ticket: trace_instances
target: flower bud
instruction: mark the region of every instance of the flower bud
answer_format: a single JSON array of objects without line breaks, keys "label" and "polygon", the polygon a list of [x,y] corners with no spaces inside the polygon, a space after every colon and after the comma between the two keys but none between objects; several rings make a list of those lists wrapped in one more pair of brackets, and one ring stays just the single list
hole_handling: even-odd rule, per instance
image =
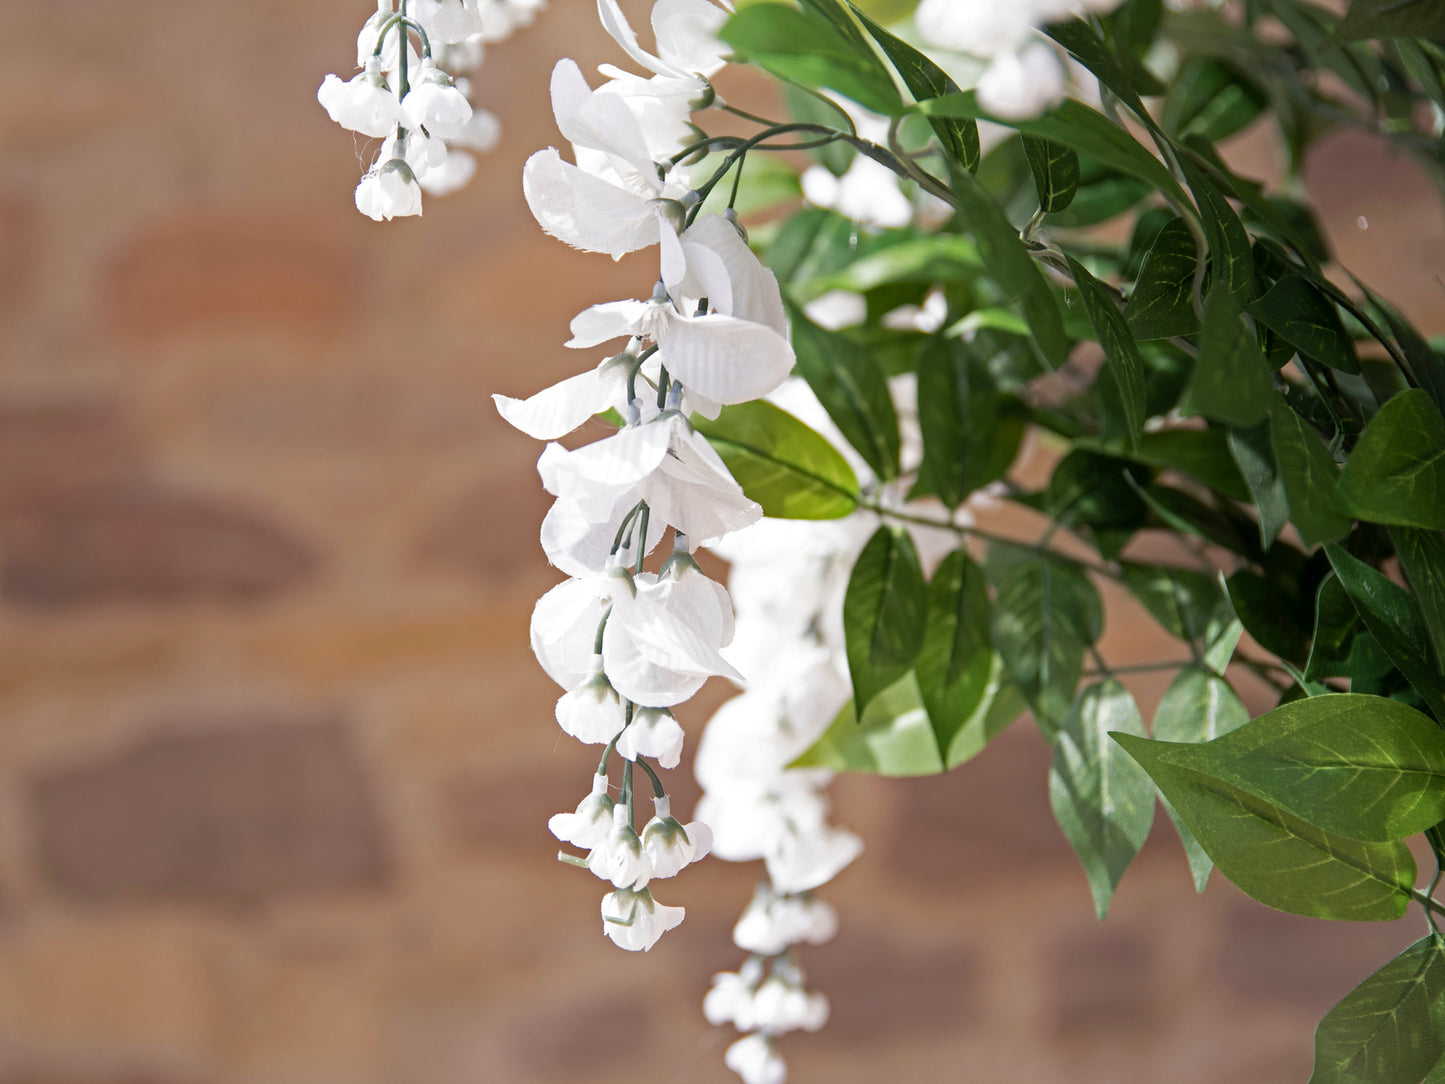
[{"label": "flower bud", "polygon": [[589,870],[602,879],[611,881],[618,888],[631,887],[640,889],[647,885],[651,871],[650,862],[643,852],[640,839],[630,822],[630,813],[625,805],[615,805],[613,811],[613,824],[606,836],[592,851],[587,860]]},{"label": "flower bud", "polygon": [[576,846],[590,849],[595,847],[605,839],[613,822],[615,803],[608,793],[608,779],[607,774],[599,773],[594,775],[592,790],[577,807],[574,813],[559,813],[550,818],[548,822],[549,829],[558,839]]}]

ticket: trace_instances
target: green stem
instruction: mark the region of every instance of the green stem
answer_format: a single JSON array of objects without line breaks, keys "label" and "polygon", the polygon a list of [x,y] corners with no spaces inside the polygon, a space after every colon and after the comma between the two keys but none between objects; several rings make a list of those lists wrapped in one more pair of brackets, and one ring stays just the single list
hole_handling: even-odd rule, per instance
[{"label": "green stem", "polygon": [[659,799],[665,799],[667,795],[666,791],[661,781],[656,773],[643,757],[639,755],[636,760],[637,764],[642,767],[651,780],[653,786],[655,797]]},{"label": "green stem", "polygon": [[633,778],[633,761],[624,761],[622,776],[622,785],[618,804],[624,804],[628,810],[629,825],[635,821]]},{"label": "green stem", "polygon": [[[622,732],[621,729],[604,748],[596,774],[602,775],[607,773],[610,756],[614,750]],[[627,721],[630,723],[632,706],[629,701],[628,708]],[[625,724],[623,729],[627,728]]]}]

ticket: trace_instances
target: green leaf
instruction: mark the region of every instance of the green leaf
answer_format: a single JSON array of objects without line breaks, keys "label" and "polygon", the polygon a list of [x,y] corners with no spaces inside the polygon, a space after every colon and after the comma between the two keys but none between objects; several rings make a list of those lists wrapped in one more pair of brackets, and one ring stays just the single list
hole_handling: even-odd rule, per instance
[{"label": "green leaf", "polygon": [[1148,481],[1149,471],[1125,459],[1099,454],[1087,449],[1077,448],[1061,460],[1051,476],[1047,493],[1048,513],[1061,524],[1070,527],[1082,525],[1096,529],[1133,531],[1142,525],[1146,512],[1145,505],[1130,480]]},{"label": "green leaf", "polygon": [[[1153,733],[1156,740],[1180,743],[1199,743],[1213,740],[1246,724],[1250,718],[1249,711],[1222,677],[1199,666],[1188,666],[1181,669],[1161,699],[1154,718]],[[1197,891],[1204,892],[1213,863],[1169,802],[1164,798],[1165,807],[1176,827],[1186,854]]]},{"label": "green leaf", "polygon": [[1071,275],[1078,286],[1088,315],[1105,355],[1106,370],[1112,378],[1123,413],[1131,447],[1137,447],[1143,432],[1145,409],[1144,365],[1136,342],[1123,315],[1108,290],[1072,257],[1067,257]]},{"label": "green leaf", "polygon": [[1036,137],[1024,135],[1023,145],[1038,196],[1041,210],[1050,213],[1062,212],[1072,202],[1079,185],[1079,161],[1077,153],[1065,146]]},{"label": "green leaf", "polygon": [[990,605],[982,573],[965,552],[959,549],[943,560],[929,585],[926,631],[915,665],[921,696],[946,766],[951,767],[960,762],[951,755],[962,731],[979,720],[998,686],[1002,670],[988,637]]},{"label": "green leaf", "polygon": [[1048,216],[1047,225],[1070,229],[1080,229],[1116,218],[1153,195],[1155,189],[1146,183],[1104,167],[1090,169],[1081,161],[1079,187],[1066,209]]},{"label": "green leaf", "polygon": [[862,551],[850,575],[843,606],[845,644],[855,701],[865,712],[872,698],[908,671],[923,642],[928,601],[927,591],[916,551],[907,532],[897,528],[879,527]]},{"label": "green leaf", "polygon": [[1248,311],[1258,320],[1305,355],[1334,369],[1353,374],[1361,372],[1352,344],[1333,305],[1301,275],[1289,274],[1280,279],[1266,294],[1247,307]]},{"label": "green leaf", "polygon": [[1315,626],[1308,661],[1303,671],[1307,681],[1319,681],[1325,678],[1341,676],[1366,679],[1377,678],[1392,670],[1392,664],[1377,641],[1365,628],[1346,590],[1337,576],[1331,574],[1320,583],[1315,602]]},{"label": "green leaf", "polygon": [[958,507],[973,491],[999,478],[1013,462],[1024,432],[1024,416],[999,394],[986,369],[963,340],[935,336],[924,349],[918,361],[918,418],[925,451],[922,472],[935,495],[949,507]]},{"label": "green leaf", "polygon": [[732,15],[717,34],[741,56],[787,81],[834,89],[869,109],[885,115],[896,115],[904,109],[896,88],[875,53],[843,33],[825,17],[780,3],[762,2],[749,4]]},{"label": "green leaf", "polygon": [[897,777],[937,774],[945,769],[920,693],[916,675],[911,670],[875,696],[860,718],[855,714],[852,700],[843,708],[817,742],[793,761],[789,768],[815,767]]},{"label": "green leaf", "polygon": [[1246,894],[1276,909],[1313,917],[1361,921],[1388,921],[1402,916],[1409,906],[1416,871],[1413,859],[1405,843],[1366,843],[1332,834],[1299,819],[1265,798],[1227,782],[1196,763],[1207,747],[1146,740],[1127,733],[1113,736],[1146,770],[1219,870]]},{"label": "green leaf", "polygon": [[1161,119],[1165,127],[1180,136],[1195,134],[1217,143],[1247,126],[1263,111],[1269,99],[1261,89],[1231,66],[1211,58],[1201,57],[1190,61],[1176,78],[1164,106]]},{"label": "green leaf", "polygon": [[[919,102],[958,92],[957,84],[929,58],[876,23],[855,6],[850,5],[858,19],[878,43],[903,80],[911,95]],[[950,160],[957,166],[969,172],[976,171],[980,158],[980,141],[976,120],[930,116],[929,122]]]},{"label": "green leaf", "polygon": [[1272,373],[1259,346],[1256,336],[1233,294],[1222,283],[1216,282],[1206,300],[1198,357],[1184,399],[1186,413],[1198,413],[1237,428],[1249,428],[1264,422],[1278,397],[1274,389]]},{"label": "green leaf", "polygon": [[1310,1084],[1364,1084],[1421,1081],[1445,1054],[1445,941],[1433,934],[1418,941],[1358,985],[1321,1020],[1315,1035],[1315,1062]]},{"label": "green leaf", "polygon": [[1074,19],[1046,26],[1045,33],[1065,48],[1106,87],[1138,113],[1149,116],[1140,99],[1140,94],[1161,95],[1165,88],[1133,54],[1127,54],[1121,59],[1103,39],[1085,21]]},{"label": "green leaf", "polygon": [[1396,527],[1390,529],[1389,534],[1395,544],[1398,557],[1406,578],[1413,591],[1437,659],[1445,659],[1445,538],[1438,532]]},{"label": "green leaf", "polygon": [[1252,301],[1258,292],[1250,241],[1242,222],[1218,187],[1201,168],[1185,155],[1181,164],[1199,210],[1215,274],[1243,303]]},{"label": "green leaf", "polygon": [[1281,599],[1279,584],[1248,570],[1242,569],[1230,575],[1226,581],[1232,605],[1247,631],[1267,650],[1284,659],[1302,665],[1307,657],[1310,629],[1295,610],[1291,600]]},{"label": "green leaf", "polygon": [[806,284],[805,296],[815,296],[834,289],[865,293],[883,286],[899,283],[922,283],[930,285],[973,280],[985,269],[984,262],[973,239],[951,234],[937,234],[905,240],[859,257],[845,266],[830,268],[826,274],[803,277]]},{"label": "green leaf", "polygon": [[1102,628],[1102,605],[1091,581],[1077,566],[1062,563],[1031,549],[995,546],[990,549],[986,570],[996,589],[992,627],[993,643],[1003,659],[1009,679],[1019,687],[1046,733],[1058,725],[1070,708],[1082,668],[1085,648],[1097,640]]},{"label": "green leaf", "polygon": [[1427,626],[1413,597],[1382,573],[1354,557],[1338,546],[1325,547],[1330,563],[1364,623],[1394,664],[1422,697],[1438,719],[1445,720],[1445,677],[1432,650]]},{"label": "green leaf", "polygon": [[1410,389],[1391,397],[1367,425],[1341,473],[1333,494],[1339,509],[1364,520],[1393,525],[1445,530],[1445,419],[1424,390]]},{"label": "green leaf", "polygon": [[[837,126],[841,119],[837,110],[821,97],[792,84],[781,83],[780,87],[789,117],[795,122]],[[809,155],[836,176],[842,177],[857,156],[855,148],[840,139],[809,149]],[[720,186],[714,191],[723,191],[728,186]],[[746,184],[747,173],[745,169],[743,176]]]},{"label": "green leaf", "polygon": [[1344,538],[1353,520],[1335,509],[1334,494],[1338,473],[1333,459],[1318,435],[1296,412],[1281,399],[1276,401],[1270,415],[1270,432],[1271,446],[1288,502],[1292,520],[1307,547]]},{"label": "green leaf", "polygon": [[791,415],[764,400],[725,406],[715,421],[695,416],[692,423],[717,451],[748,497],[760,503],[766,516],[795,519],[828,519],[846,516],[856,508],[857,479],[844,458],[826,439]]},{"label": "green leaf", "polygon": [[1246,484],[1258,514],[1261,546],[1267,550],[1289,518],[1288,499],[1270,443],[1270,425],[1264,424],[1249,430],[1230,430],[1227,439],[1228,448]]},{"label": "green leaf", "polygon": [[857,256],[852,247],[857,224],[833,211],[817,208],[805,208],[786,219],[766,250],[767,263],[782,284],[811,279],[837,270]]},{"label": "green leaf", "polygon": [[919,109],[929,116],[949,116],[987,119],[1030,135],[1061,143],[1083,154],[1090,155],[1122,172],[1149,183],[1155,188],[1181,201],[1186,197],[1166,166],[1128,133],[1096,111],[1074,99],[1068,99],[1043,116],[1025,119],[1006,119],[991,116],[979,108],[974,90],[921,102]]},{"label": "green leaf", "polygon": [[899,434],[897,417],[887,386],[886,377],[876,357],[845,336],[822,329],[807,318],[800,310],[791,309],[792,341],[797,358],[797,372],[804,378],[843,435],[882,480],[896,477],[899,465]]},{"label": "green leaf", "polygon": [[1192,291],[1197,259],[1195,243],[1183,219],[1176,217],[1164,226],[1144,257],[1137,282],[1125,308],[1125,317],[1136,338],[1143,340],[1191,335],[1199,331],[1199,320],[1193,309]]},{"label": "green leaf", "polygon": [[1099,919],[1104,917],[1123,874],[1147,838],[1153,821],[1155,789],[1146,773],[1110,741],[1109,733],[1121,731],[1143,739],[1145,727],[1132,697],[1122,685],[1112,679],[1083,690],[1058,731],[1049,780],[1050,802],[1054,815],[1084,867]]},{"label": "green leaf", "polygon": [[1436,0],[1352,0],[1349,11],[1334,29],[1334,38],[1346,41],[1395,37],[1413,37],[1445,41],[1445,11]]},{"label": "green leaf", "polygon": [[[1175,428],[1146,433],[1133,451],[1116,450],[1115,453],[1151,466],[1176,470],[1191,476],[1234,500],[1246,500],[1249,493],[1228,452],[1226,431],[1219,429],[1197,429]],[[1076,446],[1087,446],[1081,441],[1076,441]]]},{"label": "green leaf", "polygon": [[1165,566],[1120,562],[1123,583],[1158,623],[1174,637],[1185,642],[1202,644],[1214,640],[1233,619],[1233,614],[1217,580],[1201,572]]}]

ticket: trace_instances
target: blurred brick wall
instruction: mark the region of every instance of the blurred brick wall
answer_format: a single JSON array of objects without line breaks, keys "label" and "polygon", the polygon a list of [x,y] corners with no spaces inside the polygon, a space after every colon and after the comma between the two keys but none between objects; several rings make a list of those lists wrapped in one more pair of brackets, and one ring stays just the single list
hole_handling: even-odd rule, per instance
[{"label": "blurred brick wall", "polygon": [[[56,0],[6,10],[12,52],[0,72],[0,655],[0,1084],[478,1084],[495,1081],[722,1081],[725,1034],[704,1025],[697,1007],[711,972],[736,961],[727,933],[755,873],[713,862],[677,880],[665,899],[689,907],[688,922],[645,957],[624,956],[599,936],[597,882],[555,862],[544,820],[582,793],[595,754],[557,738],[550,687],[525,646],[530,604],[553,582],[534,539],[545,501],[532,469],[537,447],[499,423],[488,393],[526,394],[578,366],[560,344],[580,307],[647,288],[646,256],[621,263],[572,254],[536,230],[519,197],[521,160],[553,137],[545,86],[555,57],[604,58],[589,3],[566,0],[492,55],[477,81],[507,137],[463,195],[428,202],[425,219],[376,226],[350,207],[361,152],[313,101],[322,74],[347,70],[365,2],[110,5]],[[1082,876],[1047,813],[1043,743],[1022,727],[964,770],[918,783],[845,779],[836,788],[839,818],[867,835],[869,852],[828,891],[844,915],[840,938],[806,960],[834,1004],[834,1027],[787,1043],[797,1081],[1283,1081],[1306,1076],[1313,1021],[1365,973],[1418,933],[1414,916],[1394,926],[1329,928],[1265,911],[1220,882],[1196,899],[1164,819],[1104,925],[1093,922]],[[1310,183],[1350,264],[1439,333],[1441,219],[1427,184],[1364,140],[1346,136],[1320,151]],[[1154,638],[1147,627],[1115,623],[1109,649],[1120,659]]]}]

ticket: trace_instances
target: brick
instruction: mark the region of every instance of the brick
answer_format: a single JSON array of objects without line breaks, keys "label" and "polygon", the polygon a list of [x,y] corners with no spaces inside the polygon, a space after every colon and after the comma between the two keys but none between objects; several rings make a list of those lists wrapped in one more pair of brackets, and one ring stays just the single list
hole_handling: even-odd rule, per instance
[{"label": "brick", "polygon": [[325,216],[305,215],[293,207],[233,207],[187,213],[152,224],[121,251],[106,272],[104,306],[108,325],[115,334],[132,341],[153,342],[191,333],[274,331],[312,336],[333,334],[356,314],[361,301],[358,257],[319,225]]},{"label": "brick", "polygon": [[1153,951],[1147,938],[1132,927],[1095,925],[1077,927],[1051,936],[1048,965],[1052,974],[1046,985],[1051,1001],[1055,1031],[1067,1036],[1148,1029],[1154,1026],[1158,1004],[1152,984]]},{"label": "brick", "polygon": [[[460,571],[489,582],[506,582],[524,574],[542,575],[548,564],[537,540],[537,530],[551,503],[530,463],[519,462],[515,469],[489,477],[444,509],[433,523],[424,528],[415,553],[422,564]],[[505,509],[505,528],[499,530],[499,514]],[[537,525],[532,529],[520,529],[521,524]]]},{"label": "brick", "polygon": [[0,592],[8,601],[32,607],[80,607],[119,602],[173,603],[195,601],[252,602],[273,597],[307,579],[318,561],[309,547],[282,527],[252,509],[216,498],[170,491],[142,482],[86,486],[28,502],[0,521],[0,537],[5,547],[0,577]]},{"label": "brick", "polygon": [[28,792],[41,863],[53,884],[66,895],[89,900],[244,905],[296,894],[330,890],[375,890],[389,883],[390,866],[368,785],[347,730],[337,722],[254,720],[250,726],[160,733],[106,761],[32,779]]},{"label": "brick", "polygon": [[141,452],[138,438],[126,423],[116,402],[91,397],[40,401],[0,401],[0,522],[22,513],[30,503],[84,486],[136,476],[141,468]]}]

